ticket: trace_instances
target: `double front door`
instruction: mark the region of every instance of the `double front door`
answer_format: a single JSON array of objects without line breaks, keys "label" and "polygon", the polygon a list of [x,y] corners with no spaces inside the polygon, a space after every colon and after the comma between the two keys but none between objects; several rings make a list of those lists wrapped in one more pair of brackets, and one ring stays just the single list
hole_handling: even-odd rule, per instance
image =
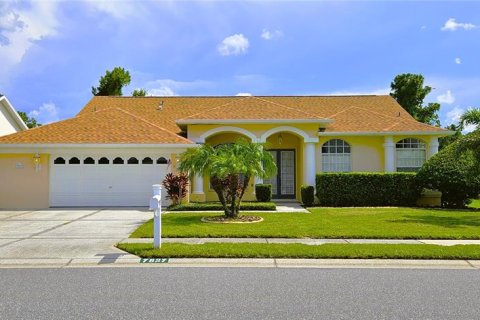
[{"label": "double front door", "polygon": [[277,174],[269,178],[264,180],[264,183],[272,185],[272,199],[295,199],[295,149],[286,149],[284,150],[268,150],[273,156],[276,162],[277,166]]}]

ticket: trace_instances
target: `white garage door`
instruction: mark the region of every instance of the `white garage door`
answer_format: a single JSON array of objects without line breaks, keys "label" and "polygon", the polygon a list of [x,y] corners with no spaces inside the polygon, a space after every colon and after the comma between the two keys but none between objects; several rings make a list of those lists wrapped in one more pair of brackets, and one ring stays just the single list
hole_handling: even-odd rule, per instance
[{"label": "white garage door", "polygon": [[[152,185],[161,183],[170,168],[165,158],[143,157],[78,157],[52,156],[50,184],[50,205],[54,207],[75,206],[147,206],[152,195]],[[162,195],[162,205],[168,205],[169,201],[165,200],[165,191]]]}]

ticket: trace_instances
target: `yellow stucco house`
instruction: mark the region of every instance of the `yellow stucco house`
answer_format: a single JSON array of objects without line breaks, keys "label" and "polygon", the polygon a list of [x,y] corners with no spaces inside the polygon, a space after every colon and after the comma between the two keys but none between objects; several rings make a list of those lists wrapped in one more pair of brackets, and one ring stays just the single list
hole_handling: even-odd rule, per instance
[{"label": "yellow stucco house", "polygon": [[[273,197],[277,199],[299,199],[301,184],[314,185],[316,172],[388,172],[417,170],[430,157],[438,151],[438,138],[450,134],[450,131],[416,122],[391,96],[366,96],[295,96],[205,97],[93,97],[75,117],[26,131],[0,137],[0,208],[40,208],[74,206],[146,206],[151,193],[151,185],[160,182],[167,172],[175,171],[178,155],[187,149],[206,142],[213,145],[232,142],[241,137],[263,143],[277,160],[278,174],[264,181],[255,178],[246,194],[245,200],[254,199],[254,184],[263,182],[273,184]],[[209,201],[217,199],[206,178],[198,176],[193,179],[189,196],[191,201]]]}]

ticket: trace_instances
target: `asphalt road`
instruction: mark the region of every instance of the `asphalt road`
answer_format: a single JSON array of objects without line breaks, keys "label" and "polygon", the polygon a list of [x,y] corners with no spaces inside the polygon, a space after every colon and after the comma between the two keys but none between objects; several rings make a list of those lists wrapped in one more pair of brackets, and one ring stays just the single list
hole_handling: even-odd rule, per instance
[{"label": "asphalt road", "polygon": [[0,319],[13,319],[457,319],[480,319],[480,270],[348,269],[289,269],[255,268],[74,268],[70,269],[0,269]]}]

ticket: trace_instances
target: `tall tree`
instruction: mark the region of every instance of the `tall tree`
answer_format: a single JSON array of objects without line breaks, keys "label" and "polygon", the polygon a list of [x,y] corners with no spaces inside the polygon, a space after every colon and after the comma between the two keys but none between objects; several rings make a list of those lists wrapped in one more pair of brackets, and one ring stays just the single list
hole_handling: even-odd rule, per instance
[{"label": "tall tree", "polygon": [[212,188],[216,193],[224,209],[225,218],[238,218],[241,201],[251,179],[256,176],[266,178],[274,174],[277,170],[275,162],[272,155],[264,149],[262,144],[254,143],[242,139],[232,144],[223,144],[214,148],[208,144],[204,144],[197,148],[190,148],[181,155],[179,169],[183,172],[189,172],[190,174],[209,175]]},{"label": "tall tree", "polygon": [[27,126],[29,128],[33,128],[41,126],[43,124],[38,123],[36,119],[32,117],[29,117],[26,113],[22,111],[18,111],[18,113],[21,118]]},{"label": "tall tree", "polygon": [[424,86],[424,77],[420,74],[413,74],[408,73],[402,74],[396,76],[391,84],[391,91],[390,95],[411,115],[418,121],[428,124],[440,126],[440,122],[438,112],[440,108],[440,104],[436,103],[430,103],[426,106],[423,105],[425,97],[431,92],[432,88],[429,86]]},{"label": "tall tree", "polygon": [[115,67],[112,71],[107,70],[104,76],[101,76],[98,87],[92,87],[92,94],[96,96],[122,96],[122,88],[130,83],[131,80],[129,72],[123,68],[119,67]]},{"label": "tall tree", "polygon": [[147,91],[144,89],[136,89],[132,92],[132,96],[137,97],[143,97],[147,95]]}]

